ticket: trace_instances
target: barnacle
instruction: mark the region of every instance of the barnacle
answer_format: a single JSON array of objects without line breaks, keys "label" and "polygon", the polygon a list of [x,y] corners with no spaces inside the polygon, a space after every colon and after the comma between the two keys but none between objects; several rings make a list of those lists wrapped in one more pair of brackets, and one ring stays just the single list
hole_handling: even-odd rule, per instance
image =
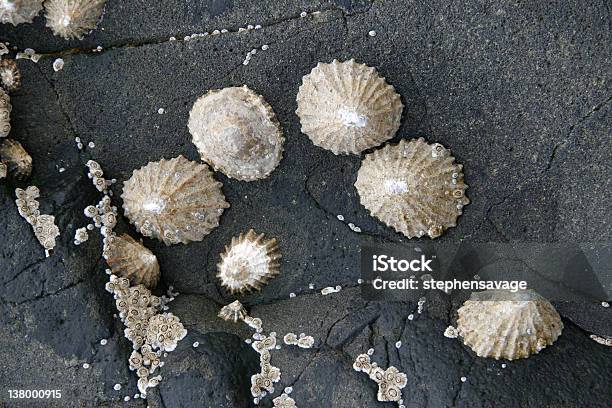
[{"label": "barnacle", "polygon": [[379,76],[375,69],[351,60],[344,62],[335,60],[330,63],[319,63],[309,74],[304,77],[297,96],[298,107],[296,112],[300,119],[302,130],[316,145],[331,151],[335,154],[358,154],[364,150],[377,146],[394,136],[399,128],[403,106],[400,97],[384,78]]},{"label": "barnacle", "polygon": [[150,250],[127,234],[119,236],[114,236],[107,238],[104,254],[106,261],[114,274],[130,279],[132,285],[137,285],[142,284],[148,288],[153,289],[157,284],[160,277],[160,268],[156,257]]},{"label": "barnacle", "polygon": [[40,196],[40,190],[35,186],[30,186],[25,190],[18,188],[15,191],[17,199],[15,201],[20,215],[32,226],[35,236],[44,249],[47,258],[55,247],[55,240],[60,234],[59,228],[55,224],[55,217],[51,215],[41,214],[39,208],[39,204],[36,199]]},{"label": "barnacle", "polygon": [[219,313],[218,316],[224,320],[229,321],[237,322],[244,319],[247,315],[246,310],[242,304],[242,303],[237,300],[223,307]]},{"label": "barnacle", "polygon": [[7,166],[8,172],[11,176],[19,180],[23,180],[29,177],[32,171],[32,159],[31,157],[19,142],[11,139],[2,139],[0,142],[0,162],[3,162]]},{"label": "barnacle", "polygon": [[239,180],[250,181],[267,177],[278,165],[282,157],[284,139],[279,124],[271,107],[264,99],[246,86],[209,91],[195,102],[191,110],[188,125],[190,132],[203,160],[210,164],[214,169],[222,172],[228,176]]},{"label": "barnacle", "polygon": [[221,279],[221,284],[232,293],[240,293],[259,289],[270,279],[277,275],[280,270],[279,261],[281,257],[275,238],[264,241],[264,234],[258,234],[251,229],[245,234],[241,234],[237,237],[233,237],[230,245],[225,247],[225,251],[221,255],[221,261],[218,265],[218,272],[217,277]]},{"label": "barnacle", "polygon": [[43,0],[2,0],[0,3],[0,23],[4,24],[9,23],[15,26],[22,23],[31,23],[43,7]]},{"label": "barnacle", "polygon": [[362,204],[374,216],[392,228],[410,238],[426,235],[433,239],[439,237],[447,228],[456,226],[456,220],[462,212],[462,208],[470,202],[464,194],[468,186],[463,181],[462,165],[455,163],[449,151],[440,144],[429,144],[422,138],[407,141],[402,139],[397,145],[389,145],[368,155],[364,158],[355,183]]},{"label": "barnacle", "polygon": [[9,133],[11,129],[10,120],[10,115],[12,108],[9,95],[0,87],[0,138],[6,137]]},{"label": "barnacle", "polygon": [[105,0],[47,0],[45,3],[47,26],[53,31],[54,35],[60,36],[66,39],[82,39],[85,34],[95,29],[102,16],[105,4]]},{"label": "barnacle", "polygon": [[504,290],[490,290],[482,292],[475,292],[458,310],[457,329],[465,344],[469,346],[478,356],[512,360],[520,358],[526,358],[546,347],[553,344],[562,332],[563,324],[559,315],[550,302],[532,290],[512,292]]},{"label": "barnacle", "polygon": [[206,165],[192,162],[180,156],[169,160],[163,159],[157,162],[152,162],[134,172],[131,178],[124,183],[122,198],[125,215],[136,227],[141,234],[161,240],[167,245],[200,241],[215,228],[219,225],[219,219],[225,208],[229,207],[221,190],[222,184],[214,180],[212,173]]},{"label": "barnacle", "polygon": [[20,88],[21,82],[21,75],[19,70],[15,61],[11,59],[2,59],[0,62],[0,81],[2,85],[6,92],[11,93],[15,91]]}]

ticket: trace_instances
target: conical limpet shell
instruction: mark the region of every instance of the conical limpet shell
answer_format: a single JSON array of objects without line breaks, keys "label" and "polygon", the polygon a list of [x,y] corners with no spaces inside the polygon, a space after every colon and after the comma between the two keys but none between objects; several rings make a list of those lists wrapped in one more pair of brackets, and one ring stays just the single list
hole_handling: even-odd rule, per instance
[{"label": "conical limpet shell", "polygon": [[235,323],[239,321],[244,319],[247,315],[247,311],[246,310],[240,301],[237,300],[223,307],[220,311],[218,315],[221,318],[226,321],[232,321]]},{"label": "conical limpet shell", "polygon": [[218,272],[217,277],[221,279],[221,284],[232,293],[240,293],[258,289],[281,271],[279,261],[281,257],[275,238],[268,240],[264,240],[264,234],[257,234],[251,228],[246,235],[241,233],[239,237],[233,237],[230,245],[225,247],[225,252],[221,254],[221,261],[218,265]]},{"label": "conical limpet shell", "polygon": [[160,268],[156,257],[150,250],[127,234],[119,236],[114,236],[107,238],[107,242],[104,249],[104,256],[108,265],[114,274],[124,278],[128,278],[133,286],[141,284],[150,289],[154,288],[158,283],[160,276]]},{"label": "conical limpet shell", "polygon": [[472,294],[471,298],[458,310],[457,329],[465,344],[469,346],[478,356],[512,360],[520,358],[526,358],[546,347],[553,344],[562,332],[563,324],[559,315],[550,302],[532,290],[519,291],[514,293],[502,290],[491,290]]},{"label": "conical limpet shell", "polygon": [[355,183],[362,204],[375,217],[409,238],[427,235],[431,238],[438,238],[448,227],[454,227],[463,207],[470,202],[464,194],[468,186],[463,181],[462,165],[454,163],[454,157],[440,144],[427,144],[423,138],[407,141],[402,139],[397,145],[389,145],[368,155],[364,158]]},{"label": "conical limpet shell", "polygon": [[7,92],[11,93],[15,91],[20,88],[21,82],[21,75],[17,65],[14,60],[10,59],[4,59],[0,61],[0,79],[2,86]]},{"label": "conical limpet shell", "polygon": [[9,23],[15,26],[22,23],[31,23],[43,7],[43,0],[4,0],[0,2],[0,23],[4,24]]},{"label": "conical limpet shell", "polygon": [[45,3],[47,26],[53,31],[54,35],[63,37],[65,39],[82,39],[84,35],[95,29],[101,18],[104,8],[106,0],[47,0]]},{"label": "conical limpet shell", "polygon": [[19,142],[11,139],[2,139],[0,142],[0,162],[3,162],[7,166],[8,172],[11,176],[19,180],[23,180],[29,177],[32,171],[32,158],[22,146]]},{"label": "conical limpet shell", "polygon": [[309,74],[304,77],[297,96],[298,107],[296,112],[300,119],[302,130],[316,145],[331,151],[335,154],[358,154],[364,150],[377,146],[394,136],[399,127],[403,108],[400,97],[395,91],[375,69],[351,60],[344,62],[335,60],[331,63],[319,63]]},{"label": "conical limpet shell", "polygon": [[208,163],[216,170],[220,171],[228,176],[239,180],[250,181],[267,177],[278,165],[282,157],[284,139],[277,119],[269,104],[261,96],[244,86],[209,91],[195,102],[191,110],[188,125],[190,132],[203,160]]},{"label": "conical limpet shell", "polygon": [[206,165],[189,161],[182,156],[168,160],[164,159],[157,162],[151,162],[140,169],[134,171],[132,177],[124,183],[122,198],[125,216],[133,223],[141,234],[161,240],[167,245],[200,241],[215,228],[219,225],[219,219],[224,209],[229,207],[221,190],[222,184],[214,179],[212,173]]},{"label": "conical limpet shell", "polygon": [[10,115],[12,108],[9,95],[0,87],[0,138],[6,137],[10,132],[11,128],[10,121]]}]

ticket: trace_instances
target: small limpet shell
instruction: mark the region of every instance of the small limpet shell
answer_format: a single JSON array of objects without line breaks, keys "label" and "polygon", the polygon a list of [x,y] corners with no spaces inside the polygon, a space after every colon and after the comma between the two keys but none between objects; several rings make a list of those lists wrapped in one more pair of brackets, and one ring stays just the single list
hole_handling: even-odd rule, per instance
[{"label": "small limpet shell", "polygon": [[191,109],[188,125],[193,140],[203,160],[209,164],[216,170],[238,180],[250,181],[267,177],[278,165],[282,157],[284,137],[272,108],[264,99],[246,86],[209,91],[196,101]]},{"label": "small limpet shell", "polygon": [[103,13],[106,0],[47,0],[45,3],[47,26],[53,31],[54,35],[63,37],[65,39],[81,39],[92,30],[95,29],[100,20]]},{"label": "small limpet shell", "polygon": [[433,239],[439,237],[447,228],[456,226],[456,220],[462,213],[462,208],[470,202],[464,194],[468,186],[463,181],[462,165],[454,163],[454,157],[440,144],[427,144],[423,138],[407,141],[402,139],[397,145],[388,145],[370,154],[366,155],[359,170],[355,186],[359,194],[361,204],[374,216],[390,227],[410,238],[426,235]]},{"label": "small limpet shell", "polygon": [[132,177],[124,183],[122,198],[125,215],[141,234],[161,240],[167,245],[200,241],[215,228],[219,225],[219,219],[224,209],[229,207],[221,190],[222,184],[215,180],[207,165],[189,161],[182,156],[168,160],[164,159],[157,162],[151,162],[140,169],[134,171]]},{"label": "small limpet shell", "polygon": [[111,270],[114,274],[124,278],[128,278],[133,286],[141,284],[152,290],[158,283],[160,276],[160,268],[156,257],[150,250],[127,234],[119,236],[114,236],[107,238],[104,253],[105,259]]},{"label": "small limpet shell", "polygon": [[0,23],[4,24],[9,23],[15,26],[22,23],[31,23],[33,20],[39,13],[43,6],[43,0],[4,0],[0,2]]},{"label": "small limpet shell", "polygon": [[15,91],[20,88],[21,82],[21,75],[19,70],[15,61],[11,59],[2,59],[0,62],[0,81],[2,85],[6,92],[11,93]]},{"label": "small limpet shell", "polygon": [[268,240],[264,240],[264,234],[257,234],[252,229],[246,234],[241,234],[237,237],[233,237],[230,245],[225,247],[225,251],[221,255],[221,261],[218,265],[218,272],[217,277],[221,280],[221,284],[232,293],[241,293],[260,289],[270,279],[277,275],[280,271],[280,265],[279,261],[281,257],[275,238]]},{"label": "small limpet shell", "polygon": [[11,128],[10,119],[10,115],[12,108],[9,95],[0,87],[0,138],[6,137],[10,132]]},{"label": "small limpet shell", "polygon": [[232,321],[235,323],[239,321],[244,319],[247,315],[246,309],[244,307],[241,302],[237,300],[223,307],[220,311],[218,315],[221,318],[226,321]]},{"label": "small limpet shell", "polygon": [[468,346],[480,357],[488,357],[511,360],[529,357],[547,346],[552,345],[561,334],[563,326],[560,316],[550,302],[532,290],[512,292],[501,290],[491,290],[472,293],[471,297],[458,311],[457,329],[464,342]]},{"label": "small limpet shell", "polygon": [[331,151],[335,154],[358,154],[365,150],[379,145],[393,137],[399,128],[403,106],[400,97],[384,78],[378,75],[376,69],[356,62],[352,59],[345,62],[319,63],[309,74],[304,77],[297,96],[297,114],[300,118],[302,130],[316,145]]},{"label": "small limpet shell", "polygon": [[7,167],[9,174],[16,179],[23,180],[29,177],[32,171],[32,159],[31,157],[19,142],[11,139],[2,139],[0,142],[0,162],[4,163]]}]

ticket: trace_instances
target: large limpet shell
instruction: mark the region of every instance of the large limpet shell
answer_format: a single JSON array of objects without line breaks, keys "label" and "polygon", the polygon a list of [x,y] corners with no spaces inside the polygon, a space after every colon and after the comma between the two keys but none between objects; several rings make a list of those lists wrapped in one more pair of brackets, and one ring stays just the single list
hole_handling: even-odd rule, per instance
[{"label": "large limpet shell", "polygon": [[11,139],[0,139],[0,162],[3,162],[7,166],[8,172],[11,176],[19,180],[23,180],[29,177],[32,171],[32,158],[19,142]]},{"label": "large limpet shell", "polygon": [[20,88],[21,82],[21,75],[19,70],[15,61],[11,59],[2,59],[0,62],[0,82],[2,83],[2,87],[6,90],[6,92],[12,93]]},{"label": "large limpet shell", "polygon": [[463,181],[462,165],[455,163],[449,151],[440,144],[427,144],[423,138],[407,141],[402,139],[397,145],[389,145],[368,155],[364,158],[355,183],[362,204],[375,217],[409,238],[427,235],[431,238],[438,238],[447,228],[456,226],[456,220],[462,212],[462,208],[470,202],[464,194],[468,186]]},{"label": "large limpet shell", "polygon": [[280,272],[280,261],[281,256],[275,238],[264,240],[264,234],[258,234],[251,229],[245,234],[232,238],[230,245],[225,247],[225,251],[221,255],[221,261],[218,265],[218,272],[217,277],[221,280],[221,284],[232,293],[241,293],[259,289]]},{"label": "large limpet shell", "polygon": [[81,39],[92,30],[95,29],[100,20],[103,13],[106,0],[47,0],[45,3],[47,26],[53,31],[54,35],[63,37],[65,39]]},{"label": "large limpet shell", "polygon": [[553,344],[562,332],[563,324],[559,315],[550,302],[532,290],[512,292],[501,290],[491,290],[482,292],[473,293],[470,300],[466,301],[458,311],[457,329],[465,344],[469,346],[478,356],[512,360],[520,358],[526,358],[546,347]]},{"label": "large limpet shell", "polygon": [[12,108],[9,95],[0,87],[0,138],[6,137],[10,132],[11,128],[10,119],[10,115]]},{"label": "large limpet shell", "polygon": [[214,169],[222,172],[228,176],[239,180],[250,181],[267,177],[278,165],[282,157],[284,137],[272,108],[264,99],[246,86],[209,91],[196,101],[191,109],[188,125],[190,132],[203,160],[210,164]]},{"label": "large limpet shell", "polygon": [[0,23],[4,24],[9,23],[15,26],[22,23],[31,23],[43,7],[43,0],[4,0],[0,2]]},{"label": "large limpet shell", "polygon": [[152,290],[158,283],[160,276],[160,268],[156,257],[150,250],[127,234],[119,236],[114,236],[107,238],[104,252],[104,256],[108,265],[113,273],[121,277],[130,279],[131,284],[134,286],[141,284]]},{"label": "large limpet shell", "polygon": [[379,145],[393,137],[399,128],[403,106],[400,97],[384,78],[378,75],[376,69],[356,62],[352,59],[345,62],[319,63],[309,74],[304,77],[297,96],[298,107],[296,112],[300,119],[302,130],[316,145],[331,151],[335,154],[358,154],[365,150]]},{"label": "large limpet shell", "polygon": [[124,183],[122,198],[125,215],[141,234],[161,240],[167,245],[200,241],[215,228],[219,225],[219,219],[224,209],[229,207],[221,190],[222,184],[214,179],[207,165],[189,161],[183,155],[169,160],[163,159],[157,162],[151,162],[140,169],[134,171],[132,177]]}]

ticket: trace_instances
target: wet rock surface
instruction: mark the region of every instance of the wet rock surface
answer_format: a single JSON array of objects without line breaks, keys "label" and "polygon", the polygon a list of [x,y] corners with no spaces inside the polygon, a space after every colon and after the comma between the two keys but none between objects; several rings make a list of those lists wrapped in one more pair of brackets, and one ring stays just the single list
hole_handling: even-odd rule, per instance
[{"label": "wet rock surface", "polygon": [[[365,302],[358,289],[360,244],[405,243],[406,239],[372,218],[360,204],[354,185],[361,158],[335,155],[313,145],[300,131],[295,99],[301,80],[318,62],[353,58],[374,67],[395,87],[406,107],[396,140],[421,136],[449,147],[464,169],[470,201],[457,225],[438,239],[442,242],[574,242],[611,241],[611,170],[612,74],[610,11],[605,1],[532,3],[426,2],[348,0],[289,2],[212,0],[197,2],[109,2],[100,29],[79,43],[53,37],[40,16],[33,25],[0,26],[0,39],[22,50],[29,46],[44,55],[38,63],[19,59],[24,85],[12,98],[12,138],[21,142],[35,160],[32,179],[26,184],[0,183],[0,405],[30,407],[34,402],[8,400],[8,389],[63,389],[63,397],[44,406],[191,407],[198,401],[206,406],[251,407],[250,377],[257,369],[257,355],[243,341],[253,333],[244,325],[225,322],[216,317],[220,307],[234,300],[215,279],[219,254],[232,237],[251,228],[278,239],[283,258],[281,273],[259,292],[240,297],[252,316],[263,318],[265,331],[305,333],[316,338],[313,350],[284,345],[272,354],[272,363],[283,371],[275,396],[290,385],[298,407],[382,407],[376,400],[376,384],[351,368],[354,357],[374,347],[372,359],[384,367],[394,365],[409,376],[404,398],[407,407],[471,407],[612,406],[607,375],[612,368],[610,349],[587,338],[589,333],[610,331],[610,311],[597,304],[559,304],[566,328],[555,345],[526,360],[508,362],[480,359],[459,342],[442,336],[458,305],[442,294],[430,295],[420,315],[415,304]],[[146,162],[178,156],[200,159],[186,126],[192,103],[207,90],[244,84],[260,94],[271,104],[285,133],[285,154],[278,168],[266,179],[246,184],[215,173],[231,206],[221,217],[221,225],[201,242],[170,247],[146,238],[143,243],[157,255],[162,272],[161,291],[172,285],[181,294],[169,305],[190,333],[166,359],[161,386],[151,390],[148,401],[123,398],[137,393],[135,376],[126,363],[131,350],[109,294],[105,291],[100,239],[94,235],[78,248],[72,244],[75,229],[87,224],[82,209],[100,198],[86,177],[85,161],[98,160],[109,178],[116,178],[115,203],[120,206],[121,183]],[[39,186],[42,212],[55,214],[61,233],[54,255],[48,259],[14,205],[14,187]],[[216,29],[230,32],[184,41],[185,36]],[[322,297],[321,287],[343,285],[342,292]],[[51,63],[60,56],[66,65],[55,73]],[[139,237],[125,219],[118,228]],[[247,65],[242,64],[250,50],[258,49]],[[73,138],[80,137],[86,147],[80,152]],[[248,25],[262,25],[261,29],[237,32]],[[350,230],[348,222],[361,227],[361,234]],[[272,406],[268,397],[261,406]]]}]

